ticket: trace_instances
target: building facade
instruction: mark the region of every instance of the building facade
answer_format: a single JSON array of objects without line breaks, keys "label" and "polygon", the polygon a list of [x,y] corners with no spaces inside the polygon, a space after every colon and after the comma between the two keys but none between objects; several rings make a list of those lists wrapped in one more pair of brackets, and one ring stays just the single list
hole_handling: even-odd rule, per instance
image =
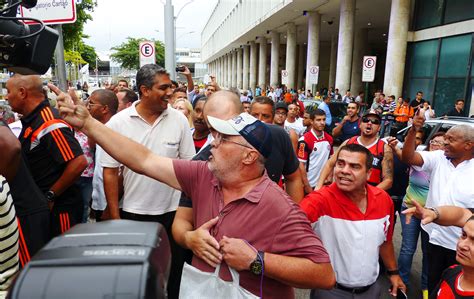
[{"label": "building facade", "polygon": [[[474,114],[474,0],[394,0],[390,1],[370,0],[270,0],[263,1],[245,0],[220,0],[217,4],[201,34],[202,45],[201,52],[202,61],[208,65],[209,73],[216,75],[221,86],[248,89],[281,84],[284,69],[286,86],[295,89],[318,90],[322,88],[335,87],[343,94],[348,90],[354,95],[365,89],[372,91],[382,89],[385,94],[413,98],[417,91],[423,91],[425,99],[431,102],[438,116],[452,108],[456,99],[463,98],[466,103],[466,116]],[[365,55],[377,56],[375,80],[370,83],[362,82],[362,62]],[[319,79],[317,84],[310,84],[307,74],[310,66],[319,66]]]}]

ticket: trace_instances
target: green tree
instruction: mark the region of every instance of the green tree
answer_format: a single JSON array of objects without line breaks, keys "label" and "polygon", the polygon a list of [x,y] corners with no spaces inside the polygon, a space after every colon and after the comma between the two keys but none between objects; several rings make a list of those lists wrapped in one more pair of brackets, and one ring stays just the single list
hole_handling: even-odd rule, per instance
[{"label": "green tree", "polygon": [[89,64],[89,68],[91,69],[95,68],[97,56],[97,54],[94,47],[87,45],[83,43],[83,44],[80,45],[79,50],[81,57]]},{"label": "green tree", "polygon": [[[131,69],[139,69],[139,43],[148,39],[142,38],[137,38],[127,37],[127,41],[118,46],[112,48],[111,50],[115,52],[111,54],[111,59],[119,63],[120,63],[122,68]],[[155,44],[155,51],[156,63],[159,65],[164,65],[164,44],[160,41],[152,40]]]},{"label": "green tree", "polygon": [[76,9],[77,19],[75,23],[62,25],[64,45],[65,50],[76,50],[80,48],[81,44],[83,44],[83,38],[89,37],[83,33],[84,25],[87,21],[92,20],[91,12],[93,12],[95,6],[97,5],[96,0],[82,0],[81,4],[76,4]]}]

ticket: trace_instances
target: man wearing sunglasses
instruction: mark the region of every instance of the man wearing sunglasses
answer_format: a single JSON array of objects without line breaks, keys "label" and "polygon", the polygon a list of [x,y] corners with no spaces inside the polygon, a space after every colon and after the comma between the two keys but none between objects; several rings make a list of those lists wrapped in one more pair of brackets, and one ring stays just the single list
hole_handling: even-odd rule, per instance
[{"label": "man wearing sunglasses", "polygon": [[[272,137],[268,127],[245,112],[229,120],[208,117],[214,137],[209,161],[190,161],[173,159],[157,155],[143,146],[108,128],[92,118],[84,107],[73,105],[69,97],[58,89],[51,86],[58,96],[62,114],[66,121],[96,140],[99,145],[112,156],[135,172],[142,174],[183,192],[191,197],[193,204],[194,227],[190,227],[188,232],[182,235],[172,234],[176,238],[182,238],[180,242],[192,248],[190,241],[206,237],[209,241],[207,250],[201,252],[199,247],[194,251],[193,266],[205,272],[213,272],[216,265],[222,262],[240,272],[240,285],[255,294],[261,294],[265,298],[294,298],[293,287],[316,288],[332,288],[335,281],[334,274],[327,253],[318,237],[314,234],[308,220],[296,204],[266,175],[264,163],[272,149]],[[227,267],[223,267],[220,276],[225,280],[232,279]],[[259,263],[261,267],[250,267]]]},{"label": "man wearing sunglasses", "polygon": [[[391,188],[393,180],[393,154],[391,148],[382,140],[378,136],[381,125],[381,119],[380,115],[373,111],[368,111],[362,118],[359,126],[361,132],[361,136],[354,136],[342,143],[341,147],[346,144],[359,144],[367,148],[372,153],[374,157],[370,176],[367,183],[385,190],[387,190]],[[337,153],[333,155],[326,164],[322,171],[317,185],[315,189],[319,189],[324,185],[326,181],[332,181],[332,173],[336,160]]]}]

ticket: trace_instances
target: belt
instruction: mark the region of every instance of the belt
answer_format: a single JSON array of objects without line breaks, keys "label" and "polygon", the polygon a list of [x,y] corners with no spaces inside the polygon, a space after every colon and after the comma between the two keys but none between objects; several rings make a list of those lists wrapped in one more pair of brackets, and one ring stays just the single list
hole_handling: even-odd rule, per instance
[{"label": "belt", "polygon": [[366,286],[362,287],[358,287],[354,288],[346,287],[337,283],[336,284],[335,288],[338,289],[354,294],[360,294],[365,292],[370,289],[373,285],[373,284]]}]

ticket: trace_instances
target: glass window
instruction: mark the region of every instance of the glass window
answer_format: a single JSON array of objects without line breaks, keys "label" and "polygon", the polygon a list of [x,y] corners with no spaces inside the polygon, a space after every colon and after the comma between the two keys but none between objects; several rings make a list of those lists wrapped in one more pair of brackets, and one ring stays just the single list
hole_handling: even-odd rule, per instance
[{"label": "glass window", "polygon": [[412,51],[411,77],[431,77],[434,75],[436,64],[437,58],[438,44],[439,40],[430,40],[428,41],[418,42],[413,45]]},{"label": "glass window", "polygon": [[438,71],[438,77],[466,77],[469,63],[469,57],[471,50],[472,34],[467,35],[445,38],[442,41],[440,53],[440,59]]},{"label": "glass window", "polygon": [[449,23],[466,20],[474,18],[474,0],[447,0],[446,4],[445,13],[444,23]]},{"label": "glass window", "polygon": [[418,91],[422,91],[424,94],[424,99],[429,101],[432,103],[433,96],[432,91],[433,93],[433,88],[434,80],[432,79],[412,79],[408,82],[409,86],[408,93],[409,94],[405,95],[411,99],[414,99]]},{"label": "glass window", "polygon": [[[414,29],[419,29],[436,26],[441,24],[443,7],[444,3],[444,0],[416,0],[417,8],[417,14],[415,17],[416,24]],[[469,0],[467,1],[473,1]]]},{"label": "glass window", "polygon": [[439,78],[437,81],[433,107],[434,107],[436,115],[439,116],[443,115],[453,108],[456,99],[460,98],[464,98],[464,87],[466,80],[465,78],[453,79],[454,78],[445,79]]}]

